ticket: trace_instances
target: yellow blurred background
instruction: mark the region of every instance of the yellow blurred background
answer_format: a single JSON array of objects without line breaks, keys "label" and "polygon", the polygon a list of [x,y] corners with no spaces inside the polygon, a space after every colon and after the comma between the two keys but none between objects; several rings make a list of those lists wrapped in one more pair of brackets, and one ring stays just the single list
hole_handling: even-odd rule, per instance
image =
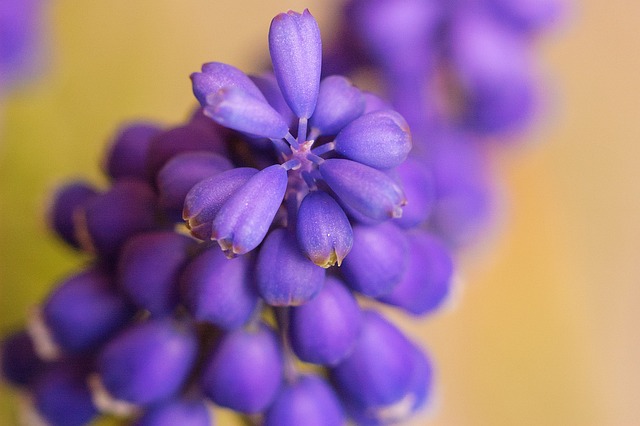
[{"label": "yellow blurred background", "polygon": [[[423,321],[400,319],[405,330],[429,350],[437,367],[437,399],[429,419],[417,418],[413,425],[508,426],[640,426],[640,119],[640,31],[640,3],[623,0],[574,2],[566,25],[541,40],[540,58],[549,80],[554,107],[524,145],[495,151],[496,177],[502,187],[506,207],[499,229],[466,255],[461,262],[461,296],[451,309]],[[83,177],[102,184],[98,166],[107,142],[121,121],[147,117],[169,125],[182,121],[194,105],[188,76],[205,61],[229,62],[248,72],[261,70],[256,57],[266,57],[268,25],[272,16],[284,10],[309,8],[325,30],[331,28],[333,0],[282,1],[118,0],[83,2],[63,0],[49,2],[47,9],[46,66],[37,82],[9,95],[0,106],[3,116],[0,125],[0,332],[22,325],[28,308],[44,297],[53,283],[71,271],[81,260],[51,237],[42,220],[48,192],[67,178]],[[16,396],[2,387],[0,425],[16,425]]]}]

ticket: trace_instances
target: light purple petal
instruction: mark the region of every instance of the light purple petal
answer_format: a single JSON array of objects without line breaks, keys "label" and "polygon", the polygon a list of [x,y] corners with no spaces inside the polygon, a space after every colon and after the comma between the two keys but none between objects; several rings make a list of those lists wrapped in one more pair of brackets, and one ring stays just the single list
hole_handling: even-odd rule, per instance
[{"label": "light purple petal", "polygon": [[196,97],[202,106],[207,106],[207,97],[212,94],[216,93],[221,89],[227,87],[237,87],[259,99],[265,99],[258,88],[245,73],[237,68],[227,64],[216,62],[212,62],[202,65],[202,73],[196,72],[191,75],[193,90]]},{"label": "light purple petal", "polygon": [[311,119],[311,124],[312,128],[316,128],[322,135],[334,135],[339,132],[342,128],[362,114],[365,108],[365,99],[362,92],[356,87],[345,77],[336,75],[327,77],[321,81],[317,105],[314,113]]}]

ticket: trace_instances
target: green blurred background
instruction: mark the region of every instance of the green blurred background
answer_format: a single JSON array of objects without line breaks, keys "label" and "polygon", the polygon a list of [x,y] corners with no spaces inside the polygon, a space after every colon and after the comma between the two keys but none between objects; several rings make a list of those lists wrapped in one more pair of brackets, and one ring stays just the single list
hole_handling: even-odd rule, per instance
[{"label": "green blurred background", "polygon": [[[436,405],[427,418],[417,418],[412,424],[479,426],[543,425],[554,426],[640,425],[640,205],[640,33],[635,29],[640,21],[640,4],[623,0],[574,2],[567,24],[542,40],[540,54],[550,85],[553,108],[520,147],[496,150],[495,163],[506,206],[498,229],[462,258],[460,298],[446,311],[421,321],[394,316],[432,355],[438,368]],[[270,20],[277,12],[308,7],[319,21],[325,36],[330,34],[333,0],[282,1],[118,0],[82,2],[50,1],[45,13],[47,56],[39,80],[2,100],[0,130],[0,330],[4,332],[21,325],[29,308],[46,295],[50,287],[82,261],[51,237],[44,224],[44,209],[49,191],[68,178],[83,177],[102,185],[99,164],[107,142],[121,121],[147,117],[169,125],[182,121],[194,105],[188,76],[205,61],[229,62],[248,72],[258,71],[267,51],[266,37]],[[3,386],[1,394],[0,425],[16,425],[17,397]],[[230,424],[226,416],[218,424]]]}]

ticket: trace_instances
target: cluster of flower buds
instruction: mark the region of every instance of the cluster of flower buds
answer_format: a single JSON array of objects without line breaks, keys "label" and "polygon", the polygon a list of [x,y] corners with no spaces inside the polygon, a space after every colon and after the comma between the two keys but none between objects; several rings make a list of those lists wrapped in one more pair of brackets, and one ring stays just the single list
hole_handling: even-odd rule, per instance
[{"label": "cluster of flower buds", "polygon": [[[137,122],[123,126],[113,140],[103,165],[112,185],[103,191],[83,181],[72,182],[58,190],[50,209],[50,225],[68,245],[93,255],[85,269],[63,280],[32,314],[27,329],[7,337],[2,348],[2,372],[8,381],[22,388],[35,409],[33,414],[53,425],[84,425],[101,412],[127,418],[135,425],[214,425],[214,405],[236,411],[252,423],[271,425],[384,425],[404,421],[432,399],[432,366],[424,351],[381,314],[379,307],[387,304],[416,317],[438,309],[451,292],[453,269],[451,246],[466,242],[490,211],[483,147],[472,141],[510,131],[530,119],[537,96],[525,45],[558,14],[555,1],[502,1],[351,0],[347,5],[342,48],[331,50],[329,63],[323,64],[320,31],[309,11],[281,13],[271,23],[268,42],[274,71],[251,77],[231,65],[212,61],[191,76],[193,91],[200,106],[185,124],[168,129],[153,123]],[[377,68],[389,101],[356,87],[348,78],[331,71],[355,73],[364,66]]]}]

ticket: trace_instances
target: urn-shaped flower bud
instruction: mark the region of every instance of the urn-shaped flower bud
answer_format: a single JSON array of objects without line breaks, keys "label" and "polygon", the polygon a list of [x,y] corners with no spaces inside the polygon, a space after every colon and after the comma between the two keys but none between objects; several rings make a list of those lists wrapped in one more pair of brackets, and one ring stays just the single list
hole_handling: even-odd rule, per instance
[{"label": "urn-shaped flower bud", "polygon": [[342,426],[345,421],[344,415],[338,398],[331,387],[320,377],[312,375],[304,375],[297,378],[294,382],[284,385],[273,403],[265,413],[264,426],[296,426],[300,425],[311,426]]},{"label": "urn-shaped flower bud", "polygon": [[143,416],[133,424],[136,426],[213,426],[213,420],[212,411],[208,409],[203,400],[199,399],[173,399],[161,402],[147,409]]},{"label": "urn-shaped flower bud", "polygon": [[245,73],[237,68],[227,64],[216,62],[212,62],[202,65],[202,72],[196,72],[191,75],[192,85],[194,94],[202,106],[207,106],[207,97],[226,87],[236,87],[258,99],[264,100],[264,97],[259,89]]},{"label": "urn-shaped flower bud", "polygon": [[170,160],[165,165],[159,172],[157,178],[157,185],[159,196],[158,202],[174,219],[180,220],[186,195],[193,186],[204,179],[215,175],[232,168],[232,165],[228,159],[216,153],[200,151],[196,151],[178,155]]},{"label": "urn-shaped flower bud", "polygon": [[118,283],[128,298],[139,307],[148,311],[155,316],[162,316],[171,314],[178,302],[178,278],[181,270],[187,260],[190,250],[196,243],[187,236],[168,231],[157,232],[140,234],[128,240],[122,249],[117,268]]},{"label": "urn-shaped flower bud", "polygon": [[381,296],[390,293],[394,287],[399,283],[405,273],[407,267],[408,243],[403,231],[388,221],[375,226],[358,225],[353,227],[354,239],[354,245],[348,257],[344,260],[341,270],[349,286],[353,289],[371,297]]},{"label": "urn-shaped flower bud", "polygon": [[345,213],[335,200],[329,195],[322,191],[314,191],[307,194],[300,205],[297,220],[297,237],[300,248],[307,257],[317,265],[326,268],[336,264],[340,265],[350,250],[353,243],[353,236],[351,226]]},{"label": "urn-shaped flower bud", "polygon": [[282,202],[287,186],[287,171],[280,165],[272,165],[260,171],[253,176],[241,187],[227,199],[218,212],[213,222],[211,238],[217,240],[222,250],[233,255],[244,254],[252,250],[262,242]]},{"label": "urn-shaped flower bud", "polygon": [[382,171],[354,161],[343,159],[328,159],[318,166],[323,179],[344,203],[361,214],[371,219],[380,221],[391,218],[396,218],[402,216],[402,206],[407,203],[402,188]]},{"label": "urn-shaped flower bud", "polygon": [[322,287],[325,275],[325,270],[310,261],[301,251],[294,235],[286,230],[281,228],[272,231],[267,237],[258,255],[256,270],[256,279],[259,293],[268,304],[276,306],[293,306],[303,304],[315,296]]},{"label": "urn-shaped flower bud", "polygon": [[350,159],[378,169],[386,169],[396,167],[405,160],[412,146],[411,137],[408,125],[402,116],[393,110],[381,110],[363,115],[354,120],[339,132],[335,140],[335,150],[342,155]]},{"label": "urn-shaped flower bud", "polygon": [[201,378],[201,385],[205,394],[217,404],[244,413],[257,413],[262,411],[270,405],[277,393],[281,385],[283,369],[283,354],[277,336],[267,325],[261,324],[254,328],[237,330],[225,335],[205,362],[204,368]]},{"label": "urn-shaped flower bud", "polygon": [[198,182],[187,194],[184,201],[183,218],[187,222],[187,226],[190,230],[192,235],[199,239],[207,241],[211,239],[212,233],[212,224],[216,216],[225,202],[254,175],[258,173],[258,169],[242,167],[228,170],[211,177]]},{"label": "urn-shaped flower bud", "polygon": [[97,413],[97,410],[93,403],[90,391],[88,387],[84,369],[75,364],[60,364],[54,366],[40,377],[34,385],[33,392],[33,402],[38,413],[50,426],[82,426],[88,424]]},{"label": "urn-shaped flower bud", "polygon": [[183,301],[189,311],[197,321],[206,321],[227,330],[235,329],[243,325],[249,320],[257,305],[258,297],[253,285],[248,260],[244,257],[229,259],[216,247],[211,247],[189,263],[182,274],[180,281],[183,292]]},{"label": "urn-shaped flower bud", "polygon": [[379,298],[383,302],[398,306],[415,315],[423,315],[436,309],[446,298],[450,292],[453,268],[452,260],[448,250],[438,239],[423,231],[414,231],[408,235],[409,246],[407,270],[403,277],[390,293]]},{"label": "urn-shaped flower bud", "polygon": [[350,80],[343,76],[335,75],[324,78],[321,82],[316,109],[310,121],[312,128],[316,129],[321,135],[335,135],[344,127],[349,123],[364,113],[365,105],[365,99],[362,92],[352,84]]},{"label": "urn-shaped flower bud", "polygon": [[0,354],[0,373],[3,379],[14,386],[29,386],[32,382],[45,369],[45,363],[38,356],[31,338],[27,332],[23,331],[19,331],[5,337],[1,343]]},{"label": "urn-shaped flower bud", "polygon": [[147,176],[146,166],[151,139],[161,132],[160,126],[154,123],[146,122],[135,122],[122,127],[112,142],[108,152],[105,157],[104,168],[105,172],[113,179],[126,178],[136,178],[141,180],[145,180]]},{"label": "urn-shaped flower bud", "polygon": [[113,258],[127,239],[137,233],[152,230],[155,226],[155,196],[151,188],[140,180],[117,180],[108,191],[91,198],[85,203],[79,211],[79,238],[83,247],[104,257]]},{"label": "urn-shaped flower bud", "polygon": [[303,361],[311,363],[327,365],[334,365],[343,359],[353,348],[360,331],[361,321],[361,312],[356,300],[349,290],[337,279],[332,277],[327,277],[324,286],[317,296],[303,305],[295,307],[290,310],[288,335],[293,349],[297,356]]},{"label": "urn-shaped flower bud", "polygon": [[78,231],[75,217],[79,208],[88,200],[97,194],[97,190],[87,183],[80,181],[75,182],[70,182],[57,190],[48,211],[48,221],[52,229],[67,243],[75,248],[79,248],[80,244],[77,234]]},{"label": "urn-shaped flower bud", "polygon": [[350,403],[362,408],[373,409],[386,407],[399,402],[410,392],[413,382],[413,346],[401,332],[378,313],[366,310],[363,314],[363,322],[360,337],[354,349],[348,357],[331,370],[331,376],[342,394]]},{"label": "urn-shaped flower bud", "polygon": [[309,118],[314,113],[318,96],[321,68],[322,46],[318,24],[307,9],[301,14],[291,11],[277,15],[272,21],[269,32],[269,48],[275,75],[284,97],[292,111],[300,118]]},{"label": "urn-shaped flower bud", "polygon": [[408,202],[403,208],[402,217],[396,219],[395,223],[403,228],[411,228],[417,226],[426,221],[430,214],[435,201],[435,196],[434,179],[429,169],[420,161],[410,157],[399,166],[397,167],[396,171],[400,181]]},{"label": "urn-shaped flower bud", "polygon": [[145,405],[161,401],[175,394],[183,384],[189,373],[196,358],[198,346],[194,330],[187,324],[174,322],[168,319],[152,320],[132,326],[119,334],[104,347],[97,360],[97,370],[106,391],[117,400],[122,400],[135,404]]},{"label": "urn-shaped flower bud", "polygon": [[109,275],[96,269],[89,269],[67,279],[54,290],[45,301],[42,307],[42,314],[45,325],[53,340],[64,352],[75,353],[94,349],[126,324],[133,317],[134,311],[121,295],[115,291]]}]

